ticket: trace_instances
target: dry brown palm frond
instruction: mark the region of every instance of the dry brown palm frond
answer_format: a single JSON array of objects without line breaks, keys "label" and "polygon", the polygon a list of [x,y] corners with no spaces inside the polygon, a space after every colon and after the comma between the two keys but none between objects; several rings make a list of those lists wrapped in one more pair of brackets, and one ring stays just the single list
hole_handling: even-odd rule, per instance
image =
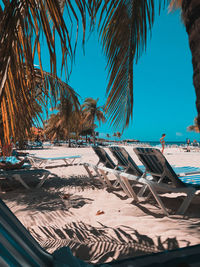
[{"label": "dry brown palm frond", "polygon": [[[1,136],[7,143],[12,136],[15,141],[19,136],[23,137],[30,130],[32,125],[37,123],[41,119],[41,115],[43,111],[42,107],[48,107],[46,103],[52,99],[52,104],[56,105],[56,100],[62,96],[65,96],[71,104],[75,110],[79,110],[79,103],[78,96],[74,90],[67,84],[63,82],[56,76],[46,72],[41,73],[40,69],[35,69],[31,72],[32,78],[32,89],[29,88],[28,85],[20,89],[20,82],[17,84],[13,82],[12,72],[8,74],[9,79],[7,79],[5,86],[5,93],[2,95],[1,108],[2,117],[4,134],[3,133],[4,138]],[[18,73],[18,69],[16,68],[16,74],[21,79],[21,73]],[[55,86],[58,91],[58,94],[53,94],[55,91]],[[26,85],[26,77],[24,77],[23,81]]]},{"label": "dry brown palm frond", "polygon": [[153,25],[155,12],[156,7],[160,8],[170,2],[166,0],[158,1],[158,5],[154,7],[155,1],[151,0],[131,0],[127,1],[123,0],[107,0],[103,5],[99,24],[101,40],[103,45],[104,52],[107,58],[107,66],[109,74],[109,81],[107,89],[108,97],[106,107],[106,111],[110,118],[110,120],[116,127],[121,126],[125,127],[129,125],[130,118],[132,117],[133,103],[133,67],[134,61],[136,62],[146,46],[149,29],[151,31]]},{"label": "dry brown palm frond", "polygon": [[183,0],[171,0],[169,7],[169,9],[170,11],[174,9],[181,8],[181,7]]},{"label": "dry brown palm frond", "polygon": [[194,120],[194,124],[187,127],[188,132],[189,131],[193,131],[197,133],[200,133],[200,129],[199,129],[197,121],[197,116]]},{"label": "dry brown palm frond", "polygon": [[[12,1],[7,0],[0,7],[0,98],[4,129],[4,135],[7,141],[13,133],[14,129],[19,121],[21,126],[28,129],[38,114],[35,110],[32,103],[37,93],[36,87],[38,86],[34,71],[34,60],[37,53],[40,67],[40,75],[44,81],[42,87],[45,95],[51,87],[51,95],[57,96],[61,95],[60,86],[50,86],[56,74],[57,65],[56,64],[56,47],[59,38],[62,52],[62,68],[70,69],[66,71],[68,75],[71,70],[69,62],[73,61],[77,39],[72,46],[73,36],[70,35],[68,25],[65,24],[64,15],[71,13],[73,17],[73,23],[76,22],[76,34],[78,34],[78,17],[81,17],[83,28],[83,43],[85,38],[85,34],[86,8],[92,15],[93,11],[92,2],[87,7],[86,1],[82,1],[48,0],[14,0]],[[40,42],[42,33],[49,51],[49,55],[51,70],[53,77],[48,76],[48,82],[42,69],[41,50]],[[63,13],[66,6],[68,13]],[[74,97],[72,93],[71,97]]]}]

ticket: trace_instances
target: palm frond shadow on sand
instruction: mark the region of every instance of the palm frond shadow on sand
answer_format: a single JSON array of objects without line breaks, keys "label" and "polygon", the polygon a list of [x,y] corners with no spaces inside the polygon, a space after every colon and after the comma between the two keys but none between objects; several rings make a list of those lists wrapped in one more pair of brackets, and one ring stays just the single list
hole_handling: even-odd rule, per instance
[{"label": "palm frond shadow on sand", "polygon": [[50,179],[48,179],[44,186],[45,186],[46,189],[54,188],[57,189],[63,189],[61,188],[66,187],[69,189],[77,189],[81,191],[82,189],[82,191],[86,189],[102,189],[102,184],[98,178],[94,179],[95,178],[91,178],[85,175],[73,175],[69,176],[71,177],[63,178],[56,175]]},{"label": "palm frond shadow on sand", "polygon": [[[38,181],[34,181],[34,183],[30,185],[31,191],[24,188],[17,182],[13,181],[13,184],[8,184],[8,188],[13,190],[8,190],[2,197],[5,201],[12,199],[14,200],[14,205],[17,206],[25,205],[24,210],[35,210],[46,211],[67,210],[70,208],[82,208],[85,204],[89,204],[93,201],[92,199],[83,197],[80,193],[85,189],[93,189],[97,188],[101,186],[101,184],[98,180],[94,181],[89,181],[93,179],[83,176],[72,176],[68,179],[64,179],[56,175],[52,174],[50,178],[46,181],[42,187],[36,188]],[[75,189],[76,193],[70,194],[69,200],[64,198],[65,192],[72,189]],[[14,210],[16,209],[14,206]]]},{"label": "palm frond shadow on sand", "polygon": [[[103,263],[112,261],[118,259],[123,259],[129,257],[135,257],[141,255],[159,252],[168,249],[174,249],[179,248],[179,244],[177,238],[168,238],[162,241],[160,236],[156,237],[154,240],[148,236],[141,234],[133,228],[125,226],[120,226],[115,228],[104,225],[100,223],[100,227],[96,227],[80,222],[74,222],[65,225],[61,228],[51,225],[50,227],[42,226],[28,228],[31,233],[38,241],[42,246],[50,252],[52,252],[58,248],[65,246],[69,246],[75,256],[85,261],[92,263]],[[186,246],[190,244],[188,241],[184,241]]]}]

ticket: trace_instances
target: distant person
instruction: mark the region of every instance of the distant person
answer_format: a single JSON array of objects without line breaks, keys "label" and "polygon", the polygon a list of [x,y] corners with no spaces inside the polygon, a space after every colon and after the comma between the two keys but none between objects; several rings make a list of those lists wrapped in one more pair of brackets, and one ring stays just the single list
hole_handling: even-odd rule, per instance
[{"label": "distant person", "polygon": [[7,170],[13,170],[22,168],[23,165],[25,161],[25,159],[22,160],[16,163],[12,163],[8,161],[0,161],[0,169]]},{"label": "distant person", "polygon": [[161,152],[164,153],[165,144],[165,140],[164,139],[166,135],[167,134],[162,134],[162,137],[161,135],[160,141],[162,148]]},{"label": "distant person", "polygon": [[190,140],[191,139],[187,138],[187,152],[190,152]]},{"label": "distant person", "polygon": [[194,139],[193,142],[193,146],[198,146],[198,144],[197,140]]}]

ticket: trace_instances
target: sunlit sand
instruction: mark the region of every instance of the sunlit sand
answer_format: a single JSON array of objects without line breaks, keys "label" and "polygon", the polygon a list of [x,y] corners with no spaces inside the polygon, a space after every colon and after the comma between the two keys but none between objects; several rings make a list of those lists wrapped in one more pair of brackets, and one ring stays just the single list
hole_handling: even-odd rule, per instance
[{"label": "sunlit sand", "polygon": [[[183,217],[174,214],[181,200],[181,194],[166,195],[164,201],[171,215],[170,218],[164,215],[153,199],[136,204],[120,190],[110,190],[103,188],[101,183],[98,178],[90,178],[83,166],[66,166],[62,163],[55,167],[53,164],[49,170],[52,174],[49,179],[45,182],[42,188],[27,190],[20,185],[16,184],[15,190],[8,191],[4,194],[0,194],[2,198],[33,236],[47,251],[52,252],[60,247],[69,245],[74,255],[86,261],[94,263],[101,262],[108,262],[112,260],[133,257],[138,255],[161,251],[165,249],[173,249],[190,245],[199,244],[200,236],[200,211],[199,204],[200,196],[196,196]],[[78,155],[82,155],[82,162],[97,163],[99,160],[91,148],[81,148],[54,147],[46,149],[28,151],[39,156],[49,156]],[[189,166],[200,167],[200,162],[199,160],[200,152],[191,152],[187,153],[178,148],[166,148],[164,153],[170,164],[178,166]],[[133,147],[127,146],[126,148],[137,164],[141,165],[133,151]],[[106,152],[110,153],[107,147]]]}]

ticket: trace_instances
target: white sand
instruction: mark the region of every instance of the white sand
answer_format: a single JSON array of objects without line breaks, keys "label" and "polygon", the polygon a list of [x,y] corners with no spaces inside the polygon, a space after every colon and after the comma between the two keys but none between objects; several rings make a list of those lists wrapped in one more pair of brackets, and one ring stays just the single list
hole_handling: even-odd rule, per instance
[{"label": "white sand", "polygon": [[[62,246],[69,245],[74,255],[92,263],[110,261],[114,259],[132,257],[143,254],[192,245],[200,244],[200,195],[197,196],[187,210],[185,216],[171,215],[170,218],[164,215],[153,199],[136,204],[120,190],[111,192],[103,187],[98,178],[90,179],[83,166],[61,166],[48,169],[52,174],[41,189],[27,190],[17,185],[15,190],[9,191],[5,194],[0,194],[0,196],[39,243],[50,252]],[[40,156],[82,155],[82,162],[98,163],[98,159],[91,148],[80,148],[55,147],[47,149],[28,151]],[[165,151],[165,156],[172,165],[181,166],[189,166],[200,167],[200,152],[184,152],[177,148],[167,148]],[[174,195],[165,197],[165,202],[172,215],[180,203],[181,196]],[[131,146],[125,147],[137,164],[141,165]],[[104,213],[100,215],[96,215],[99,210]],[[63,199],[64,194],[69,199]],[[111,155],[107,147],[106,151]],[[58,165],[64,165],[61,161]]]}]

